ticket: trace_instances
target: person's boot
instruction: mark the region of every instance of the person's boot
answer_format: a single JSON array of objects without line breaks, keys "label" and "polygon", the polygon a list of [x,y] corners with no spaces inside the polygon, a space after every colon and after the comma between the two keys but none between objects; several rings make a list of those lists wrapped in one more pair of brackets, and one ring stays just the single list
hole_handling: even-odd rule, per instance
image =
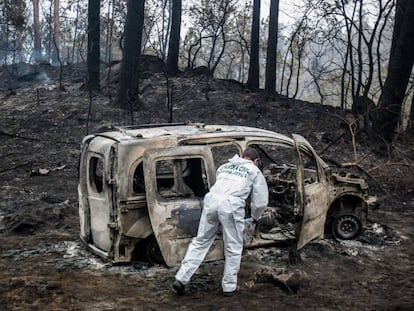
[{"label": "person's boot", "polygon": [[239,290],[239,286],[238,285],[234,291],[223,291],[223,296],[226,297],[232,297],[237,294],[238,290]]},{"label": "person's boot", "polygon": [[185,291],[185,285],[181,282],[179,280],[175,279],[175,281],[173,283],[173,288],[178,295],[184,295]]},{"label": "person's boot", "polygon": [[236,291],[228,292],[223,292],[223,296],[226,297],[234,297],[232,296],[236,295],[237,291],[235,290]]}]

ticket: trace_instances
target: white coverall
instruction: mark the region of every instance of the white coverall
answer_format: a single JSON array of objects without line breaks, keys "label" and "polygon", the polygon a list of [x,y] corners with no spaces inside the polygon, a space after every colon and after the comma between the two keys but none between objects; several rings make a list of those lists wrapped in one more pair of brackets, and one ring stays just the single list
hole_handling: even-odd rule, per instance
[{"label": "white coverall", "polygon": [[215,238],[220,222],[223,235],[225,261],[222,282],[223,292],[234,292],[237,287],[237,277],[240,267],[243,244],[243,238],[245,211],[245,201],[251,192],[251,205],[252,217],[257,220],[263,213],[268,203],[268,188],[265,178],[257,166],[251,161],[235,155],[232,159],[218,168],[216,182],[204,198],[204,205],[199,224],[197,236],[191,242],[175,278],[183,284],[187,284],[204,259]]}]

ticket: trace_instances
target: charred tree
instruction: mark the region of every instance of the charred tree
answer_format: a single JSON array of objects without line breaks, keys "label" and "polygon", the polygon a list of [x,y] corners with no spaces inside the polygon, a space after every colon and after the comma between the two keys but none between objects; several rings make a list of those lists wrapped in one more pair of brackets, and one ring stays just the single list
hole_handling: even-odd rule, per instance
[{"label": "charred tree", "polygon": [[33,58],[34,62],[38,62],[41,61],[42,57],[41,52],[41,47],[40,28],[39,7],[39,0],[32,0],[33,6],[33,23],[34,41]]},{"label": "charred tree", "polygon": [[144,13],[145,1],[127,0],[127,14],[125,26],[125,34],[123,54],[121,64],[120,80],[118,92],[118,100],[120,105],[126,107],[137,99],[138,95],[138,85],[139,81],[138,70],[141,53],[142,36],[144,20]]},{"label": "charred tree", "polygon": [[61,64],[59,59],[60,41],[60,0],[53,0],[53,32],[52,43],[53,49],[52,60],[52,64],[57,65]]},{"label": "charred tree", "polygon": [[100,71],[100,4],[101,0],[88,0],[88,46],[87,59],[88,79],[87,83],[90,90],[98,91],[100,88],[100,77],[99,79]]},{"label": "charred tree", "polygon": [[182,7],[182,0],[173,0],[172,13],[172,20],[169,41],[167,61],[167,73],[171,76],[175,75],[178,71],[179,48],[180,42],[181,23]]},{"label": "charred tree", "polygon": [[[1,29],[0,36],[2,46],[0,48],[0,52],[5,53],[5,63],[7,63],[7,57],[8,52],[12,52],[12,63],[21,62],[25,61],[24,48],[23,50],[24,42],[25,38],[24,31],[27,25],[27,22],[25,14],[26,4],[24,0],[17,0],[15,1],[5,1],[4,5],[2,2],[3,10],[1,18],[5,27]],[[10,36],[14,33],[14,37],[12,40]]]},{"label": "charred tree", "polygon": [[384,139],[389,143],[393,140],[399,122],[403,100],[406,93],[407,87],[412,70],[414,61],[414,1],[410,0],[399,0],[397,3],[397,11],[395,25],[399,30],[394,32],[393,43],[389,62],[387,78],[386,78],[379,101],[377,112],[373,116],[373,128],[375,133]]},{"label": "charred tree", "polygon": [[277,51],[278,25],[279,0],[271,0],[270,6],[269,23],[269,30],[267,47],[266,64],[266,70],[265,74],[266,76],[265,87],[265,91],[269,94],[275,94],[276,88],[276,71]]},{"label": "charred tree", "polygon": [[259,24],[260,20],[260,0],[254,0],[253,7],[253,12],[251,32],[251,44],[250,59],[248,76],[247,87],[251,90],[256,92],[259,88],[259,34],[260,28]]}]

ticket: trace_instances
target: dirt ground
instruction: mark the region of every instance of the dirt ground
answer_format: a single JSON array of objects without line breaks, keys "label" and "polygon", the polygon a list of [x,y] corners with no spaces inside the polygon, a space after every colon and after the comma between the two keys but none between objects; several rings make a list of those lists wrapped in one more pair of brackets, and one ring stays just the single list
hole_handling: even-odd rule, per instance
[{"label": "dirt ground", "polygon": [[[183,75],[173,80],[173,121],[195,121],[217,124],[233,124],[255,126],[287,134],[298,133],[306,137],[320,154],[342,163],[358,161],[361,169],[355,171],[368,179],[372,194],[378,197],[379,206],[369,211],[369,224],[357,241],[338,242],[328,238],[308,244],[302,251],[302,262],[296,265],[288,264],[289,245],[282,245],[245,251],[239,276],[239,292],[230,299],[221,295],[220,280],[223,267],[223,261],[204,263],[189,285],[186,296],[176,296],[171,287],[177,267],[172,268],[140,262],[116,267],[92,255],[80,242],[77,203],[77,170],[80,141],[88,133],[97,132],[110,125],[167,122],[169,117],[165,101],[165,80],[160,73],[149,74],[141,81],[140,102],[134,103],[134,115],[117,107],[109,95],[112,90],[103,83],[104,93],[92,97],[82,86],[83,67],[64,68],[63,91],[58,88],[56,69],[37,68],[33,76],[18,79],[3,67],[0,71],[0,138],[0,310],[292,310],[414,310],[414,141],[412,133],[401,137],[389,157],[381,155],[362,133],[357,134],[357,160],[353,154],[353,147],[344,112],[334,108],[280,97],[269,99],[258,93],[243,92],[240,85],[231,81],[208,81],[201,76]],[[290,288],[266,278],[255,278],[255,273],[264,269],[307,275],[306,281],[302,280]]]}]

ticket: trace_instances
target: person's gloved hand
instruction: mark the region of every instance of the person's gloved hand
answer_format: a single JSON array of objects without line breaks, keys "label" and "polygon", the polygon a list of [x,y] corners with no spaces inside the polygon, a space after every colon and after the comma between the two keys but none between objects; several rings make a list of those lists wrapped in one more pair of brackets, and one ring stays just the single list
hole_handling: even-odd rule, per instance
[{"label": "person's gloved hand", "polygon": [[247,218],[243,221],[245,221],[245,226],[243,234],[243,239],[245,243],[249,243],[253,238],[254,232],[256,225],[256,221],[252,218]]},{"label": "person's gloved hand", "polygon": [[272,213],[264,213],[257,221],[257,227],[259,231],[264,233],[268,232],[273,228],[276,223],[276,219],[274,214]]}]

